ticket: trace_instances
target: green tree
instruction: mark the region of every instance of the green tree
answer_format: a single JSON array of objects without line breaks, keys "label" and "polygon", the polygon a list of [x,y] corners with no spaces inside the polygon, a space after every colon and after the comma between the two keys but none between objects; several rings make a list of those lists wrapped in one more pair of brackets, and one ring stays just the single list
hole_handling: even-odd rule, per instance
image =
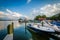
[{"label": "green tree", "polygon": [[34,20],[38,20],[40,18],[46,18],[46,15],[42,15],[42,16],[39,15],[35,17]]},{"label": "green tree", "polygon": [[46,18],[46,15],[42,15],[42,18]]},{"label": "green tree", "polygon": [[60,20],[60,13],[57,14],[50,17],[51,20]]}]

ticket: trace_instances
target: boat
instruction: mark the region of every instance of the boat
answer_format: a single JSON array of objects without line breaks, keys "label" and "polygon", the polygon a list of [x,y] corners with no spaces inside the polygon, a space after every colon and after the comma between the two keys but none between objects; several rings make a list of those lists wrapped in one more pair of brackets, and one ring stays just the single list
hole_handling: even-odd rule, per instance
[{"label": "boat", "polygon": [[28,24],[27,26],[28,28],[33,30],[34,32],[39,33],[41,32],[46,33],[60,33],[60,30],[57,26],[45,21],[44,22],[43,20],[44,24],[42,27],[41,23],[32,24]]},{"label": "boat", "polygon": [[[49,33],[54,33],[56,31],[51,28],[47,27],[42,26],[44,27],[35,25],[32,26],[30,23],[28,27],[27,25],[28,28],[33,30],[35,32],[40,33],[38,32]],[[30,27],[30,25],[31,25],[31,26]]]}]

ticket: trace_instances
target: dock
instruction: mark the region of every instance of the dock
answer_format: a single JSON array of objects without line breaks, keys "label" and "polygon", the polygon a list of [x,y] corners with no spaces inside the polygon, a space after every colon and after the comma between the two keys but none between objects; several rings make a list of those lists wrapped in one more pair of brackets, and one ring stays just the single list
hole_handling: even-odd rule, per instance
[{"label": "dock", "polygon": [[7,27],[7,35],[5,36],[3,40],[13,40],[13,28],[14,26],[13,21],[11,25],[10,23]]},{"label": "dock", "polygon": [[7,34],[5,38],[2,40],[13,40],[13,34]]}]

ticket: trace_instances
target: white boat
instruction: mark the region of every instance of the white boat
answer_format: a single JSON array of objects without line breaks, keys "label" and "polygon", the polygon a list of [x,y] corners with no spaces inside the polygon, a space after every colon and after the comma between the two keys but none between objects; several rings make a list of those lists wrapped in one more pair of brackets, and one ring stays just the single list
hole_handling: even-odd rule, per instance
[{"label": "white boat", "polygon": [[28,27],[29,28],[36,32],[40,32],[51,33],[60,32],[60,30],[56,25],[52,25],[52,24],[48,22],[48,23],[44,21],[43,20],[44,23],[42,27],[41,23],[39,24],[40,23],[36,24],[29,24]]},{"label": "white boat", "polygon": [[56,31],[52,29],[53,28],[47,27],[42,26],[44,27],[41,26],[33,25],[30,26],[29,24],[28,28],[32,29],[33,31],[38,32],[50,33],[54,33]]}]

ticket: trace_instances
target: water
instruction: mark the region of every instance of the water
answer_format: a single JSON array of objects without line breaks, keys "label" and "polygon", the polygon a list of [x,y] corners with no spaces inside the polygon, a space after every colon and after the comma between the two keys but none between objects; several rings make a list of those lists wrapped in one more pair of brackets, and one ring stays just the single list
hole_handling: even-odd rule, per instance
[{"label": "water", "polygon": [[7,28],[8,24],[12,24],[10,23],[14,22],[14,34],[13,39],[16,40],[60,40],[59,38],[51,35],[45,34],[40,34],[36,33],[29,29],[28,30],[27,28],[25,32],[25,27],[24,22],[23,24],[19,24],[19,22],[17,21],[0,21],[0,40],[4,40],[3,39],[7,34]]}]

